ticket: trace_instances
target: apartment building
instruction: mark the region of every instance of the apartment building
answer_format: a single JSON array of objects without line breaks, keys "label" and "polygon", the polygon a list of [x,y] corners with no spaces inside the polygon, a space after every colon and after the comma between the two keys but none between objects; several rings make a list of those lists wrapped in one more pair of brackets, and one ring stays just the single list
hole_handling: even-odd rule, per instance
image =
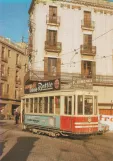
[{"label": "apartment building", "polygon": [[20,44],[18,45],[10,41],[11,40],[3,37],[0,37],[0,112],[4,114],[5,114],[6,119],[9,116],[13,115],[14,111],[14,109],[20,106],[20,100],[24,93],[24,76],[27,71],[28,65],[28,59],[26,51],[26,47],[22,48],[22,44]]},{"label": "apartment building", "polygon": [[67,0],[57,0],[53,1],[51,0],[47,1],[41,0],[33,0],[30,7],[29,12],[29,55],[31,62],[31,72],[27,73],[25,79],[48,79],[61,78],[61,83],[69,83],[73,80],[77,82],[81,80],[92,84],[94,90],[98,90],[99,96],[99,103],[100,113],[112,111],[113,89],[113,3],[108,1],[100,0],[73,0],[75,1]]}]

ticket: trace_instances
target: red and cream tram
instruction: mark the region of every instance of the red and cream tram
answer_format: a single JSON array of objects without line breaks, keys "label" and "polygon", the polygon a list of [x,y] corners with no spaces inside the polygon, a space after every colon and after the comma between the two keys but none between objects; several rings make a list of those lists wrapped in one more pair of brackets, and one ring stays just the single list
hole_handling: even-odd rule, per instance
[{"label": "red and cream tram", "polygon": [[31,94],[27,94],[22,98],[21,103],[21,112],[22,114],[24,110],[24,120],[23,122],[24,128],[33,129],[46,132],[53,135],[65,135],[86,134],[92,134],[98,132],[98,109],[97,96],[97,92],[95,91],[89,90],[73,89],[69,90],[63,90],[47,92],[37,93]]}]

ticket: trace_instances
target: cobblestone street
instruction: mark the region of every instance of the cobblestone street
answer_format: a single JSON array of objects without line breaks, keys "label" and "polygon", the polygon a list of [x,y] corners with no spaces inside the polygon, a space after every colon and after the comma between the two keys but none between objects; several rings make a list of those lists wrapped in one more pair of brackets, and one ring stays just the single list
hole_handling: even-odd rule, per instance
[{"label": "cobblestone street", "polygon": [[113,132],[109,132],[103,135],[93,136],[88,139],[79,139],[59,138],[52,138],[47,136],[41,135],[33,134],[29,132],[25,132],[21,130],[21,125],[16,125],[11,121],[7,121],[3,120],[5,121],[0,122],[0,141],[2,142],[3,152],[2,156],[0,158],[1,161],[76,161],[84,161],[113,161],[113,143],[112,145],[113,139]]}]

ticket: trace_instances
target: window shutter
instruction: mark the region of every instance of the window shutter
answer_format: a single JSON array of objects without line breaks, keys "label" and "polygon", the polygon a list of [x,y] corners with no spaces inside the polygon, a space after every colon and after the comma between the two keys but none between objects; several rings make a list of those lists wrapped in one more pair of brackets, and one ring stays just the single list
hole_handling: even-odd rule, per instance
[{"label": "window shutter", "polygon": [[94,78],[96,75],[96,62],[92,62],[92,77]]}]

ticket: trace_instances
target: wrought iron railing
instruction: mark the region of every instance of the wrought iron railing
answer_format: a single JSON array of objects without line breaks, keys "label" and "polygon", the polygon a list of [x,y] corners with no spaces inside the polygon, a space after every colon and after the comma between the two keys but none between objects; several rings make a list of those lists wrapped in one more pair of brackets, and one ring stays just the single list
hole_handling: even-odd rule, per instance
[{"label": "wrought iron railing", "polygon": [[60,25],[60,17],[58,16],[53,16],[47,15],[46,18],[46,23],[49,24]]},{"label": "wrought iron railing", "polygon": [[81,54],[86,55],[96,55],[96,46],[94,46],[83,44],[85,45],[82,45],[80,46],[80,50]]},{"label": "wrought iron railing", "polygon": [[45,41],[45,50],[51,52],[51,51],[56,52],[61,52],[62,48],[62,43],[61,42],[51,43],[47,41]]},{"label": "wrought iron railing", "polygon": [[95,22],[93,21],[85,21],[85,19],[84,19],[82,20],[81,21],[81,27],[87,28],[90,29],[94,29],[95,27]]}]

